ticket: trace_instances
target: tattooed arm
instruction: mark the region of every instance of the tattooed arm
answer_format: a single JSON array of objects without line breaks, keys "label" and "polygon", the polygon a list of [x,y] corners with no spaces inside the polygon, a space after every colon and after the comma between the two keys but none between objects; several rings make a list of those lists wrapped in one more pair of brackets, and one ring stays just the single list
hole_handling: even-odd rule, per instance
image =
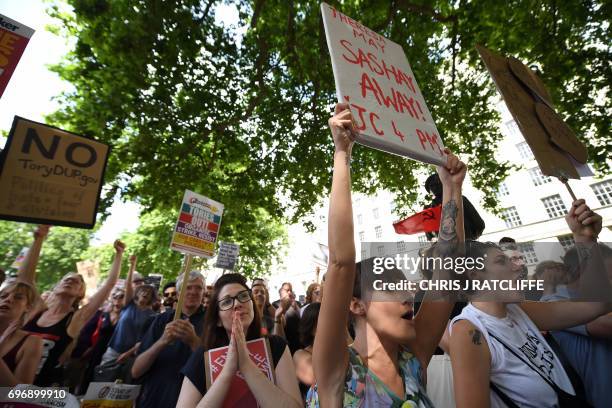
[{"label": "tattooed arm", "polygon": [[488,408],[490,404],[490,393],[489,389],[491,357],[487,341],[479,330],[470,322],[466,320],[460,320],[453,325],[449,343],[453,376],[456,408]]},{"label": "tattooed arm", "polygon": [[[462,186],[468,167],[446,148],[447,158],[447,165],[438,167],[438,172],[443,188],[443,193],[441,219],[438,243],[434,252],[434,256],[439,257],[451,256],[459,244],[465,242],[462,197]],[[445,298],[440,298],[441,293],[427,293],[418,313],[414,318],[415,328],[417,335],[410,345],[411,350],[419,360],[423,367],[427,366],[434,352],[444,333],[454,302],[449,301],[448,294],[443,294]],[[443,271],[435,271],[432,280],[444,279],[450,276]]]}]

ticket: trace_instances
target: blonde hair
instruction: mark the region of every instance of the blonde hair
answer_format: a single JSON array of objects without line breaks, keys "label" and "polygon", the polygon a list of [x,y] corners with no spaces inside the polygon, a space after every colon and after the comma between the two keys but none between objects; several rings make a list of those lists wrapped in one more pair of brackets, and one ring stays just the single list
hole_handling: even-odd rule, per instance
[{"label": "blonde hair", "polygon": [[0,291],[0,296],[5,293],[10,292],[20,292],[26,294],[27,303],[27,307],[30,308],[34,305],[38,298],[38,294],[36,288],[30,284],[23,281],[16,280],[8,283],[4,285]]},{"label": "blonde hair", "polygon": [[82,299],[84,299],[86,295],[86,284],[82,275],[76,272],[70,272],[65,274],[55,286],[54,285],[53,292],[55,291],[55,290],[67,276],[76,276],[80,279],[81,283],[81,290],[80,290],[76,300],[74,301],[72,306],[74,310],[77,310]]}]

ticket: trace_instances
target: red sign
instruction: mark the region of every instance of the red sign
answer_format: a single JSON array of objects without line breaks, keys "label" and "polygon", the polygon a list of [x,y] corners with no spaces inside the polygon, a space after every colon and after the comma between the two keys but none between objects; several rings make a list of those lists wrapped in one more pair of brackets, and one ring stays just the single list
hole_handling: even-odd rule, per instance
[{"label": "red sign", "polygon": [[[258,407],[257,401],[248,386],[241,373],[238,371],[233,379],[222,407],[227,408],[236,407],[253,408]],[[246,342],[250,358],[271,382],[275,382],[273,370],[271,354],[269,344],[267,338],[261,338]],[[225,363],[227,353],[229,346],[208,350],[205,354],[206,382],[207,390],[212,385],[219,375]]]},{"label": "red sign", "polygon": [[0,97],[1,97],[30,39],[34,32],[34,30],[5,16],[0,13]]},{"label": "red sign", "polygon": [[393,224],[394,229],[397,234],[406,234],[408,235],[423,232],[429,232],[438,231],[439,229],[441,214],[441,206],[436,206],[438,207],[429,208],[413,215],[404,220],[397,222]]}]

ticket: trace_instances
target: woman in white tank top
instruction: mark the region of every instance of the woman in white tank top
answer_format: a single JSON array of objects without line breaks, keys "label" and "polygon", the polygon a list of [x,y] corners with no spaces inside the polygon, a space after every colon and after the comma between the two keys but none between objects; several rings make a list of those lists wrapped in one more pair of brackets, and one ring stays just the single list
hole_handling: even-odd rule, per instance
[{"label": "woman in white tank top", "polygon": [[[481,291],[473,295],[471,304],[465,307],[462,313],[451,321],[449,348],[452,363],[456,403],[457,407],[481,408],[514,406],[539,408],[560,406],[558,395],[565,393],[575,395],[574,389],[561,363],[539,331],[557,330],[588,322],[610,310],[610,302],[524,302],[523,292],[495,292],[495,298],[491,292]],[[612,299],[609,282],[605,277],[605,269],[595,240],[601,229],[601,217],[590,210],[583,200],[576,200],[566,218],[583,260],[582,280],[601,284],[598,299]],[[468,257],[484,258],[484,269],[466,272],[470,280],[483,280],[522,279],[525,274],[524,265],[515,263],[497,245],[475,242],[467,246]]]}]

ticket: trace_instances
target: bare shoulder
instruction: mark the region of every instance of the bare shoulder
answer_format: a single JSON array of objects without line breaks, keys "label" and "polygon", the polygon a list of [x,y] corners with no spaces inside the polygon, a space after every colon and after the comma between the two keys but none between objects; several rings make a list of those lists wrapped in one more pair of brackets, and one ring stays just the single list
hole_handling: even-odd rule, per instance
[{"label": "bare shoulder", "polygon": [[449,336],[451,351],[454,347],[455,350],[459,349],[463,350],[463,348],[470,345],[475,346],[488,354],[489,353],[486,339],[482,332],[474,324],[467,320],[458,320],[453,326]]}]

